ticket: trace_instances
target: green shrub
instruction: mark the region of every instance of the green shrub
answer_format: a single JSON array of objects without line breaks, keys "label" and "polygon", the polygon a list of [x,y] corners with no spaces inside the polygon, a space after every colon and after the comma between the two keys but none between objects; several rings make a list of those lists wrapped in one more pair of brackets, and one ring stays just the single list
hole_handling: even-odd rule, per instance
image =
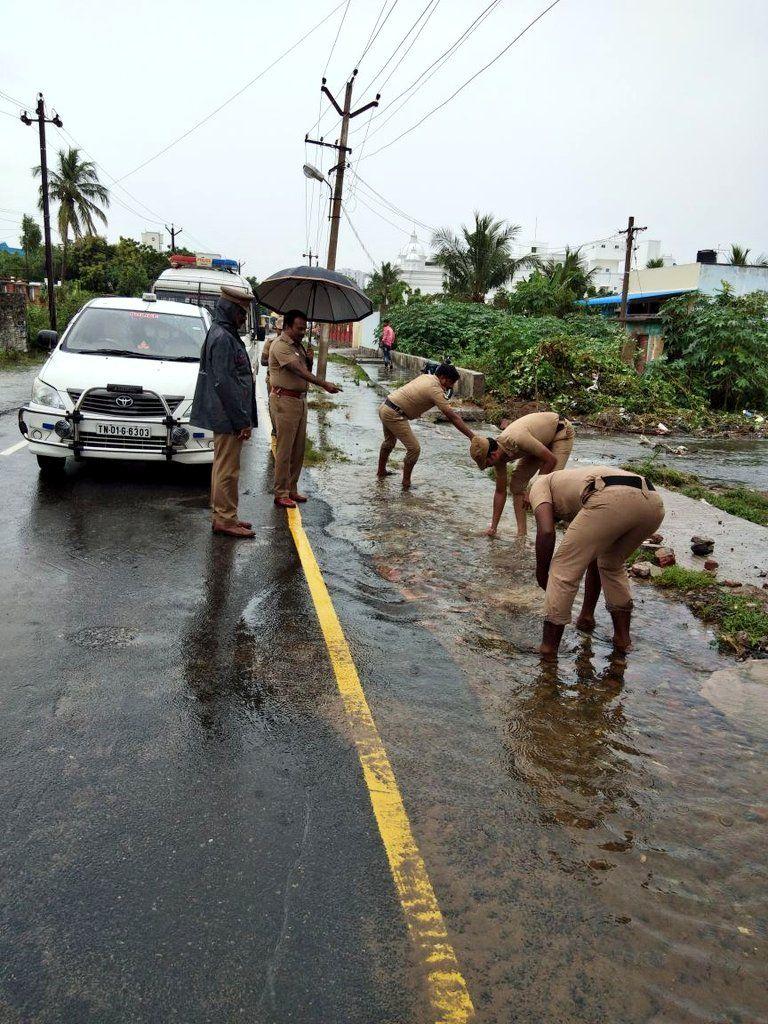
[{"label": "green shrub", "polygon": [[687,591],[694,590],[702,590],[713,586],[714,580],[710,573],[694,570],[689,570],[677,565],[672,565],[663,570],[658,576],[653,577],[651,581],[653,585],[661,588]]},{"label": "green shrub", "polygon": [[[70,284],[56,290],[56,307],[58,332],[60,336],[71,320],[84,304],[97,296],[93,293],[84,290],[76,285]],[[46,294],[43,292],[43,305],[27,305],[27,330],[30,347],[35,347],[38,331],[49,328],[49,317]]]}]

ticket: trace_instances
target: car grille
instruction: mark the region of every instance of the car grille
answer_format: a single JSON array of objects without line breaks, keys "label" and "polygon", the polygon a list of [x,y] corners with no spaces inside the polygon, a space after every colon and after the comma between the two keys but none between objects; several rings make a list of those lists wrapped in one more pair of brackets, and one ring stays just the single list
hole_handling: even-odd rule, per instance
[{"label": "car grille", "polygon": [[[132,405],[123,408],[116,400],[122,396],[117,392],[108,391],[104,388],[90,391],[80,408],[82,412],[94,413],[99,415],[120,416],[120,418],[165,416],[165,411],[159,399],[154,395],[137,393],[128,395],[132,400]],[[173,414],[183,400],[183,396],[163,396]],[[77,402],[83,391],[70,389],[68,393],[73,402]]]},{"label": "car grille", "polygon": [[164,452],[166,441],[164,437],[142,438],[112,437],[100,435],[92,432],[80,431],[78,436],[80,441],[85,447],[102,449]]}]

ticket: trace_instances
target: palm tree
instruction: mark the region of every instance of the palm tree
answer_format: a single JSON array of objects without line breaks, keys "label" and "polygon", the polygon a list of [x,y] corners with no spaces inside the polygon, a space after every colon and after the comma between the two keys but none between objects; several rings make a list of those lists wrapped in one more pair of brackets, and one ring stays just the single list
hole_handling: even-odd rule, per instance
[{"label": "palm tree", "polygon": [[509,281],[517,269],[538,265],[538,261],[535,256],[525,256],[518,260],[512,256],[510,248],[520,230],[519,226],[495,219],[491,214],[480,215],[476,210],[474,227],[461,226],[461,237],[448,228],[439,229],[434,235],[432,240],[436,261],[445,269],[447,291],[470,301],[483,303],[488,292],[493,289],[499,288]]},{"label": "palm tree", "polygon": [[35,255],[39,249],[42,241],[41,229],[33,217],[25,214],[22,218],[20,239],[19,240],[24,254],[25,274],[28,282],[30,277],[29,264],[30,255]]},{"label": "palm tree", "polygon": [[384,262],[372,275],[365,291],[368,296],[381,313],[385,313],[389,307],[402,301],[406,287],[405,283],[400,278],[401,273],[400,269],[389,262]]},{"label": "palm tree", "polygon": [[660,257],[658,258],[653,258],[648,260],[646,264],[646,268],[649,269],[664,268],[664,259]]},{"label": "palm tree", "polygon": [[585,264],[581,258],[580,249],[572,250],[566,246],[562,260],[549,259],[543,265],[541,269],[542,274],[548,279],[555,289],[560,289],[572,293],[574,300],[582,298],[586,293],[596,269],[588,271]]},{"label": "palm tree", "polygon": [[728,260],[728,264],[736,266],[747,266],[749,254],[751,250],[732,243],[731,246],[730,258]]},{"label": "palm tree", "polygon": [[[81,160],[79,148],[71,148],[67,151],[58,151],[58,167],[49,174],[49,197],[59,204],[58,217],[58,229],[62,244],[62,257],[61,280],[65,280],[67,249],[70,231],[75,239],[96,234],[95,219],[100,220],[106,227],[107,217],[100,205],[109,206],[109,190],[99,182],[95,164],[91,161]],[[32,171],[36,178],[42,173],[38,165]],[[43,209],[42,185],[39,206]]]}]

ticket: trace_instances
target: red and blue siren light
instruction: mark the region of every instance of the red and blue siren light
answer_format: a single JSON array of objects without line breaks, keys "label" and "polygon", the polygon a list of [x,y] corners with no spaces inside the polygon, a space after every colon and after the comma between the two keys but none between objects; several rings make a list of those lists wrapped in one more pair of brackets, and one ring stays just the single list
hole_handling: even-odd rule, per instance
[{"label": "red and blue siren light", "polygon": [[215,257],[199,254],[192,256],[177,254],[172,254],[169,258],[172,267],[191,266],[195,266],[201,268],[205,268],[237,271],[238,263],[236,260],[220,257]]}]

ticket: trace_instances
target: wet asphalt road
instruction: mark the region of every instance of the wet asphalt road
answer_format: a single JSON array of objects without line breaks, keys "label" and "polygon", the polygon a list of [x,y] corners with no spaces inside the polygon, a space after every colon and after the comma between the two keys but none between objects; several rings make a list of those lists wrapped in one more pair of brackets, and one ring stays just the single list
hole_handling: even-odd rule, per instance
[{"label": "wet asphalt road", "polygon": [[[209,533],[205,478],[159,466],[81,465],[60,484],[43,483],[28,451],[3,458],[0,527],[5,564],[0,593],[4,668],[0,704],[3,733],[0,814],[3,823],[0,1018],[3,1022],[418,1021],[425,1015],[405,929],[355,754],[347,738],[333,679],[293,542],[267,491],[270,472],[265,446],[252,443],[246,461],[243,512],[258,525],[258,541],[239,546]],[[325,511],[319,504],[304,515],[308,531],[321,524]],[[2,448],[18,439],[2,417]]]},{"label": "wet asphalt road", "polygon": [[[241,512],[257,524],[258,540],[236,545],[209,533],[206,480],[180,468],[84,464],[59,484],[43,483],[27,451],[0,458],[3,678],[0,688],[0,819],[3,823],[0,937],[0,1022],[294,1022],[305,1024],[419,1024],[432,1020],[309,594],[285,520],[270,502],[271,460],[261,441],[247,446]],[[698,695],[700,683],[725,664],[695,619],[648,590],[638,601],[638,647],[626,667],[614,667],[601,627],[590,642],[569,632],[558,674],[542,671],[534,655],[541,605],[524,553],[506,540],[491,546],[476,536],[489,508],[488,482],[468,466],[450,428],[419,425],[426,452],[413,495],[368,482],[378,437],[375,395],[335,367],[347,390],[329,409],[317,401],[310,428],[317,440],[339,445],[339,457],[308,477],[303,522],[322,568],[395,772],[462,970],[482,1024],[765,1022],[765,751],[749,725],[731,724]],[[26,396],[33,371],[0,376],[0,451],[16,442],[15,403]]]}]

